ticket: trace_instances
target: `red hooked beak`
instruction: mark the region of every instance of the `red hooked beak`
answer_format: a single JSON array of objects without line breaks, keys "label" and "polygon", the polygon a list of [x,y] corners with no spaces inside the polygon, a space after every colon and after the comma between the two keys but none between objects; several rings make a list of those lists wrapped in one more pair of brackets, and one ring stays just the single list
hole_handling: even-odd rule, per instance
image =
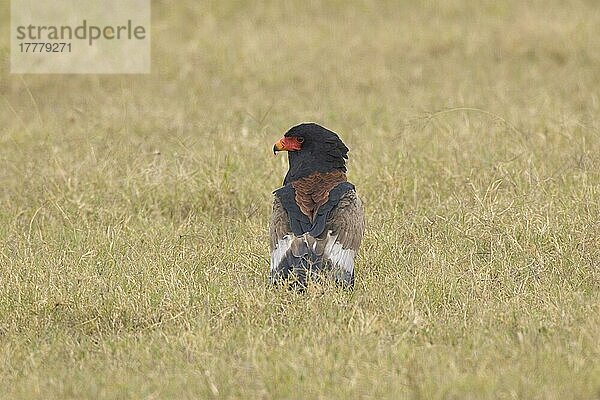
[{"label": "red hooked beak", "polygon": [[301,149],[303,140],[302,138],[294,137],[287,137],[283,136],[273,147],[273,151],[275,155],[279,151],[296,151]]}]

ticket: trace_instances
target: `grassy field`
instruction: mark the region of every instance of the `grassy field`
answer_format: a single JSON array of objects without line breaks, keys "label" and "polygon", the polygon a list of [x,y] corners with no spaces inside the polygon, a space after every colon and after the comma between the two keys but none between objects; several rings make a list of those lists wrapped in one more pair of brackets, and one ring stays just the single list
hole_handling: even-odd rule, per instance
[{"label": "grassy field", "polygon": [[[8,4],[0,5],[0,308],[0,399],[320,398],[423,399],[600,399],[600,10],[595,1],[445,1],[438,5],[391,1],[262,1],[182,1],[153,3],[153,74],[132,76],[9,75]],[[351,294],[334,288],[314,288],[304,295],[268,287],[268,229],[272,191],[280,185],[287,166],[286,154],[273,156],[271,146],[292,124],[314,120],[340,133],[350,148],[349,176],[366,204],[368,228],[357,263],[357,286]]]}]

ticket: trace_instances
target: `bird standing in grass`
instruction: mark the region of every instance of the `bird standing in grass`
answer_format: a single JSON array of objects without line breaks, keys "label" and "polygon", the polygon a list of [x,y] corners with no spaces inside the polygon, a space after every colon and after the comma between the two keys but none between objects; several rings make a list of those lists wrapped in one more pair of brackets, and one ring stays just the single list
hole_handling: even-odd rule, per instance
[{"label": "bird standing in grass", "polygon": [[364,233],[364,213],[362,204],[352,184],[346,180],[346,163],[348,149],[337,134],[315,123],[304,123],[291,128],[273,147],[273,152],[288,151],[289,168],[281,188],[275,190],[270,233],[271,262],[270,275],[272,283],[288,281],[301,288],[305,288],[309,278],[326,275],[345,287],[352,287],[354,283],[354,260]]}]

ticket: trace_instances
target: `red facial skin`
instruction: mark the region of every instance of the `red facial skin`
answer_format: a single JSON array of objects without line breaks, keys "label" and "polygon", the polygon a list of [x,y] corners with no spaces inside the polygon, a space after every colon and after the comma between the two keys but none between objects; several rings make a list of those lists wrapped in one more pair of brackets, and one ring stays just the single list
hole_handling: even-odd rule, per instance
[{"label": "red facial skin", "polygon": [[274,152],[281,151],[297,151],[301,149],[303,140],[297,137],[282,137],[274,146]]}]

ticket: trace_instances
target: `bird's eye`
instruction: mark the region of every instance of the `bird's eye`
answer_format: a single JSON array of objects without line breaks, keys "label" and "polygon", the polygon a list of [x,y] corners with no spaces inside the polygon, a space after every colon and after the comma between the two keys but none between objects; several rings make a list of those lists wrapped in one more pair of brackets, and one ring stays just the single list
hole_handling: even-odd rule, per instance
[{"label": "bird's eye", "polygon": [[298,137],[297,140],[299,143],[303,143],[304,142],[304,138],[300,137]]}]

